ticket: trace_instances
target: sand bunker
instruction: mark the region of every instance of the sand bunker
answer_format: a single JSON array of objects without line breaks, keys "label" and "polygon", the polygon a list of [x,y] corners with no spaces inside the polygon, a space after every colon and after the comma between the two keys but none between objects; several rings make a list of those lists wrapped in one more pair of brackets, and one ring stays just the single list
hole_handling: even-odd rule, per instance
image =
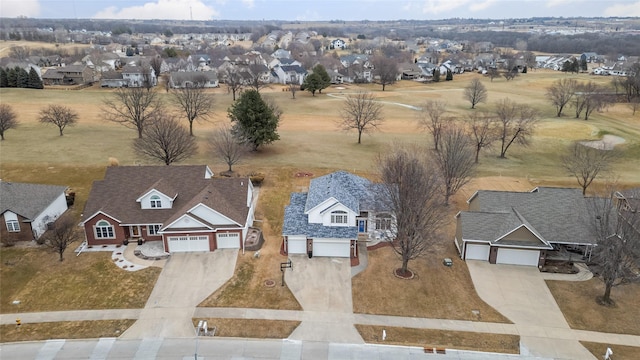
[{"label": "sand bunker", "polygon": [[602,140],[588,141],[582,141],[581,144],[592,147],[597,149],[606,150],[612,150],[616,145],[624,143],[626,141],[624,138],[617,136],[608,134],[603,136]]}]

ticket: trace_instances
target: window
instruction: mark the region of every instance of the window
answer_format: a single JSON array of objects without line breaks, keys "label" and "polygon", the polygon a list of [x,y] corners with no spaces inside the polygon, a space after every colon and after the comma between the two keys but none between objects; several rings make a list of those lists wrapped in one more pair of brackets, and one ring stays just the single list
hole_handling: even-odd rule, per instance
[{"label": "window", "polygon": [[151,208],[162,208],[162,203],[160,197],[156,195],[152,195],[154,196],[151,196],[150,201]]},{"label": "window", "polygon": [[392,218],[388,215],[387,214],[383,214],[376,217],[375,225],[375,229],[378,230],[391,230],[391,222]]},{"label": "window", "polygon": [[10,232],[18,232],[20,231],[19,222],[16,220],[7,220],[6,222],[7,230]]},{"label": "window", "polygon": [[115,238],[114,233],[114,227],[108,222],[104,220],[101,220],[96,224],[95,229],[95,234],[97,239],[102,239]]},{"label": "window", "polygon": [[346,211],[337,210],[332,212],[331,213],[331,223],[334,224],[347,224],[348,222],[348,216]]},{"label": "window", "polygon": [[161,227],[161,225],[148,225],[147,228],[148,235],[158,235],[158,232]]}]

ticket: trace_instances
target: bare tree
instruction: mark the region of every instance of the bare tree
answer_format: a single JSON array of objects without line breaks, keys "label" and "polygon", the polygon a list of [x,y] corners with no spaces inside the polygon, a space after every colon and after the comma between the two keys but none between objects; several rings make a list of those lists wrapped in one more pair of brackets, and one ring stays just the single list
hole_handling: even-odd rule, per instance
[{"label": "bare tree", "polygon": [[16,128],[19,124],[16,113],[15,113],[10,105],[6,104],[0,104],[0,140],[6,140],[4,135],[7,130]]},{"label": "bare tree", "polygon": [[519,76],[519,73],[517,69],[513,68],[513,69],[508,70],[503,73],[503,77],[508,81],[513,79]]},{"label": "bare tree", "polygon": [[434,152],[434,159],[440,173],[440,177],[444,185],[444,191],[445,205],[449,205],[449,198],[456,193],[459,189],[470,181],[475,171],[476,164],[474,160],[474,150],[472,140],[462,127],[456,126],[447,126],[442,130],[441,146],[440,151]]},{"label": "bare tree", "polygon": [[379,194],[382,198],[383,203],[391,210],[395,221],[395,229],[389,236],[395,252],[401,257],[402,265],[397,273],[402,276],[409,276],[408,261],[415,259],[431,250],[440,240],[440,231],[444,227],[446,212],[443,207],[441,183],[438,173],[426,161],[425,150],[417,148],[401,148],[397,147],[388,152],[378,155],[377,164],[382,185]]},{"label": "bare tree", "polygon": [[188,130],[181,126],[177,119],[169,114],[163,113],[159,113],[149,126],[145,126],[142,138],[134,140],[133,144],[133,148],[136,153],[142,156],[162,161],[167,165],[187,159],[197,153],[198,147],[194,137],[190,136]]},{"label": "bare tree", "polygon": [[292,82],[288,82],[288,88],[291,93],[292,97],[292,99],[295,99],[295,95],[299,88],[299,85],[296,83]]},{"label": "bare tree", "polygon": [[138,138],[142,138],[145,126],[150,124],[155,119],[157,114],[162,112],[162,106],[157,96],[156,92],[142,88],[119,88],[113,92],[112,98],[108,98],[104,101],[103,112],[104,110],[106,120],[118,123],[126,127],[137,130],[138,134]]},{"label": "bare tree", "polygon": [[213,155],[223,160],[228,166],[227,173],[233,173],[232,166],[238,163],[245,156],[248,151],[247,146],[238,141],[235,137],[230,127],[226,125],[215,130],[209,141],[209,148]]},{"label": "bare tree", "polygon": [[59,262],[64,260],[63,254],[69,245],[79,240],[81,237],[77,224],[71,213],[64,214],[55,221],[51,229],[47,230],[43,236],[42,241],[43,239],[45,245],[51,248],[59,254]]},{"label": "bare tree", "polygon": [[494,79],[500,77],[500,72],[496,69],[498,68],[489,68],[487,71],[487,76],[489,77],[491,82],[493,82]]},{"label": "bare tree", "polygon": [[341,113],[342,119],[338,124],[340,128],[346,131],[354,129],[358,132],[358,144],[360,144],[362,133],[364,133],[375,130],[383,123],[384,119],[382,111],[383,106],[375,100],[375,98],[370,92],[360,92],[353,95],[348,96]]},{"label": "bare tree", "polygon": [[499,122],[500,133],[499,137],[501,142],[500,158],[506,158],[506,153],[510,146],[515,143],[525,146],[529,144],[530,138],[538,121],[538,115],[536,111],[528,105],[522,104],[518,104],[507,98],[498,103],[495,112],[497,119]]},{"label": "bare tree", "polygon": [[63,132],[66,126],[71,126],[77,123],[78,115],[75,111],[65,106],[61,105],[57,105],[53,104],[40,111],[39,116],[39,122],[47,124],[53,124],[57,126],[59,130],[59,135],[63,137]]},{"label": "bare tree", "polygon": [[213,111],[214,102],[214,98],[212,94],[206,92],[203,82],[197,82],[192,85],[173,90],[173,101],[183,113],[189,123],[189,130],[190,136],[193,136],[193,123],[198,119],[207,119]]},{"label": "bare tree", "polygon": [[442,130],[445,125],[445,119],[444,115],[447,110],[447,106],[446,102],[435,100],[427,100],[423,105],[420,111],[417,115],[419,126],[428,130],[432,134],[434,145],[434,149],[438,152]]},{"label": "bare tree", "polygon": [[479,79],[475,78],[464,88],[464,98],[471,103],[471,108],[474,109],[476,105],[487,100],[488,92],[486,88]]},{"label": "bare tree", "polygon": [[163,60],[159,55],[156,55],[151,58],[149,62],[150,67],[154,70],[156,76],[159,77],[161,76],[161,71]]},{"label": "bare tree", "polygon": [[576,98],[580,99],[576,103],[576,118],[580,117],[580,113],[584,110],[584,120],[588,120],[593,111],[601,111],[611,104],[610,103],[605,94],[605,89],[592,81],[590,81],[585,84],[580,85],[576,94]]},{"label": "bare tree", "polygon": [[29,47],[19,46],[12,46],[9,50],[9,57],[20,61],[25,61],[30,56],[31,52]]},{"label": "bare tree", "polygon": [[262,89],[268,86],[268,82],[264,81],[263,77],[262,77],[264,73],[269,71],[269,68],[262,64],[250,64],[248,68],[248,72],[250,75],[250,81],[249,86],[259,92]]},{"label": "bare tree", "polygon": [[472,137],[475,145],[475,163],[479,163],[479,154],[482,149],[491,147],[495,141],[499,138],[499,129],[495,120],[491,115],[485,113],[481,114],[473,113],[469,115],[469,119]]},{"label": "bare tree", "polygon": [[575,79],[560,79],[555,81],[551,86],[547,88],[546,96],[550,101],[556,108],[557,117],[560,117],[564,108],[571,100],[575,94],[578,83]]},{"label": "bare tree", "polygon": [[372,64],[374,68],[374,75],[376,80],[382,87],[382,91],[386,90],[385,89],[386,85],[391,85],[395,83],[399,72],[398,68],[398,64],[396,59],[384,56],[375,56],[372,60]]},{"label": "bare tree", "polygon": [[600,149],[584,145],[576,141],[562,158],[562,166],[567,170],[569,174],[575,177],[578,183],[582,188],[583,195],[586,195],[586,190],[597,176],[608,171],[612,162],[616,159],[616,154],[614,150]]},{"label": "bare tree", "polygon": [[241,91],[243,87],[242,76],[235,67],[230,67],[226,69],[224,79],[228,92],[231,92],[233,97],[233,101],[237,100],[236,99],[236,95]]},{"label": "bare tree", "polygon": [[615,191],[615,186],[609,186],[605,195],[591,199],[587,226],[595,237],[597,244],[593,251],[592,260],[595,264],[594,271],[603,281],[605,286],[604,295],[597,301],[603,305],[610,305],[614,303],[611,299],[612,287],[639,280],[637,273],[640,261],[640,193],[637,189],[625,191]]}]

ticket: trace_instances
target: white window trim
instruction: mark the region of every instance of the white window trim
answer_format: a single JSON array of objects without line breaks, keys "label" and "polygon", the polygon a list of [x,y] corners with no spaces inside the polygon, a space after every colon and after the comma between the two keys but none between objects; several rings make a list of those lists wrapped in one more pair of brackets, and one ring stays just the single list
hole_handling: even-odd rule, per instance
[{"label": "white window trim", "polygon": [[[162,226],[163,225],[157,224],[150,224],[152,225],[147,225],[147,234],[150,236],[157,236],[158,234],[158,232]],[[157,229],[154,228],[158,227],[157,228]],[[152,231],[153,230],[155,231]]]},{"label": "white window trim", "polygon": [[330,222],[331,220],[331,224],[344,225],[348,224],[348,214],[346,211],[340,210],[333,210],[330,215],[331,217]]},{"label": "white window trim", "polygon": [[[94,233],[95,239],[99,240],[108,239],[114,239],[116,238],[115,234],[115,230],[114,226],[107,221],[105,220],[99,220],[94,227]],[[107,231],[107,235],[109,234],[109,229],[111,230],[111,234],[112,236],[102,236],[101,232],[99,235],[98,231],[99,227],[100,229],[104,229]],[[100,226],[97,224],[102,222],[105,222],[109,225],[105,226]]]},{"label": "white window trim", "polygon": [[156,208],[162,208],[162,199],[157,195],[152,195],[150,198],[150,207],[155,209]]},{"label": "white window trim", "polygon": [[6,220],[6,225],[8,232],[20,232],[20,226],[18,220]]}]

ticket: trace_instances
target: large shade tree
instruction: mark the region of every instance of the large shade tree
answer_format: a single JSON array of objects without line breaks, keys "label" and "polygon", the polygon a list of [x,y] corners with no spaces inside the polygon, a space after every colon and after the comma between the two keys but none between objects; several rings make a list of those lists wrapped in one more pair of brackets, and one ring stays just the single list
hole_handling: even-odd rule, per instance
[{"label": "large shade tree", "polygon": [[446,102],[438,100],[426,100],[417,115],[418,122],[420,127],[424,128],[431,133],[434,145],[434,149],[438,152],[442,131],[446,124],[447,119],[444,116],[447,111],[447,106]]},{"label": "large shade tree", "polygon": [[264,100],[256,90],[251,89],[243,92],[238,99],[228,110],[228,116],[232,123],[232,131],[237,140],[251,147],[252,151],[257,151],[260,146],[269,144],[279,139],[278,129],[281,112],[274,104]]},{"label": "large shade tree", "polygon": [[469,84],[464,88],[464,98],[471,103],[471,109],[475,109],[476,105],[487,100],[488,92],[486,88],[478,78],[471,80]]},{"label": "large shade tree", "polygon": [[402,266],[396,271],[399,276],[411,276],[408,266],[409,262],[429,252],[441,239],[441,232],[446,222],[446,211],[443,207],[442,184],[435,166],[428,163],[424,149],[397,147],[389,151],[378,155],[377,166],[382,186],[379,192],[380,199],[391,211],[395,220],[394,230],[388,235],[394,250],[401,258]]},{"label": "large shade tree", "polygon": [[174,102],[182,112],[186,118],[189,124],[189,132],[192,137],[193,135],[193,125],[196,120],[203,120],[208,118],[213,111],[214,102],[214,98],[212,94],[207,92],[204,86],[204,81],[197,81],[191,85],[180,88],[173,91],[173,98]]},{"label": "large shade tree", "polygon": [[554,105],[556,109],[556,113],[557,117],[561,116],[564,109],[571,100],[575,94],[578,84],[578,82],[574,79],[559,79],[547,88],[546,95],[547,99]]},{"label": "large shade tree", "polygon": [[135,129],[138,134],[138,138],[142,138],[145,126],[153,122],[163,110],[160,100],[155,91],[139,87],[137,88],[133,87],[131,88],[120,88],[114,91],[110,97],[104,100],[103,105],[103,110],[105,119],[122,125],[128,128]]},{"label": "large shade tree", "polygon": [[348,95],[341,113],[342,120],[338,122],[338,126],[344,131],[356,130],[358,134],[358,144],[361,143],[362,134],[372,131],[377,130],[380,125],[384,122],[384,118],[382,110],[382,104],[376,101],[374,96],[369,92],[360,92],[353,95]]},{"label": "large shade tree", "polygon": [[63,136],[64,129],[68,126],[71,126],[77,123],[77,120],[79,116],[77,112],[76,112],[70,108],[63,105],[52,104],[41,110],[38,118],[40,123],[48,124],[52,124],[58,127],[60,137]]},{"label": "large shade tree", "polygon": [[443,182],[444,197],[445,205],[448,205],[450,197],[454,195],[459,189],[470,181],[474,173],[476,165],[474,158],[474,145],[472,139],[462,126],[449,125],[443,130],[441,136],[441,146],[439,151],[434,152],[433,156]]},{"label": "large shade tree", "polygon": [[138,155],[162,162],[167,165],[187,159],[197,153],[198,149],[196,141],[174,116],[166,113],[158,114],[152,123],[144,128],[142,138],[133,140],[133,149]]},{"label": "large shade tree", "polygon": [[500,153],[500,158],[506,158],[506,154],[511,145],[516,144],[527,146],[530,142],[531,137],[538,121],[538,115],[537,111],[528,105],[516,103],[507,98],[498,102],[494,111],[499,129],[499,138],[501,146]]},{"label": "large shade tree", "polygon": [[213,135],[209,138],[209,149],[214,156],[219,158],[227,164],[228,168],[227,173],[233,173],[232,166],[239,162],[247,152],[247,146],[241,143],[236,139],[230,126],[224,125],[214,131]]},{"label": "large shade tree", "polygon": [[584,196],[587,189],[597,176],[607,173],[611,166],[611,163],[617,158],[617,153],[612,149],[600,148],[596,148],[575,142],[562,158],[562,165],[570,175],[575,177],[582,190]]},{"label": "large shade tree", "polygon": [[5,133],[7,130],[16,128],[18,125],[17,115],[10,105],[6,104],[0,104],[0,140],[5,140]]},{"label": "large shade tree", "polygon": [[394,84],[397,80],[399,72],[398,67],[398,62],[396,59],[380,55],[377,55],[372,60],[372,64],[374,68],[374,75],[375,81],[382,85],[382,90],[384,91],[386,86]]}]

